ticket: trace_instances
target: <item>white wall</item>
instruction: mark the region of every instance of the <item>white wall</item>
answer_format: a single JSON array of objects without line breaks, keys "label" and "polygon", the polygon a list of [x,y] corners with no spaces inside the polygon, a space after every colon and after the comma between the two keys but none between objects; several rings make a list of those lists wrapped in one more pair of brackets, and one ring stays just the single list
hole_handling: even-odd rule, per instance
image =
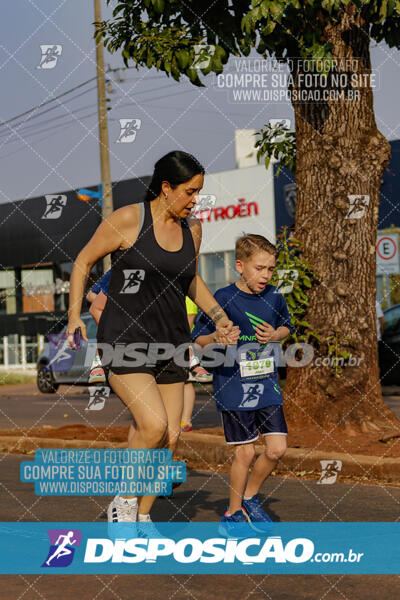
[{"label": "white wall", "polygon": [[[275,216],[273,174],[271,165],[267,171],[264,165],[256,166],[206,175],[201,195],[212,195],[216,196],[215,208],[239,205],[238,198],[245,198],[247,204],[251,202],[256,202],[258,206],[258,215],[236,217],[215,220],[213,213],[210,219],[209,223],[205,214],[203,218],[203,237],[201,247],[201,253],[226,251],[234,249],[236,239],[244,233],[257,233],[263,235],[271,242],[275,244]],[[232,207],[228,214],[234,213]]]}]

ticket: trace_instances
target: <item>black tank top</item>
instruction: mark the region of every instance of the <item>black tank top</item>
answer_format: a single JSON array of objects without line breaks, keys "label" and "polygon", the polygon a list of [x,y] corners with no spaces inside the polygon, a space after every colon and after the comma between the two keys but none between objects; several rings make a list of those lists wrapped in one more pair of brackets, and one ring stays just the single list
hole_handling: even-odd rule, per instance
[{"label": "black tank top", "polygon": [[187,316],[185,298],[190,284],[196,273],[196,257],[195,248],[190,227],[186,219],[180,219],[183,237],[183,247],[177,251],[167,251],[160,246],[155,237],[150,202],[143,202],[140,206],[140,217],[138,238],[130,248],[114,251],[111,255],[111,273],[107,301],[99,322],[97,340],[113,344],[120,343],[147,342],[145,343],[167,342],[177,345],[190,341],[190,333]]}]

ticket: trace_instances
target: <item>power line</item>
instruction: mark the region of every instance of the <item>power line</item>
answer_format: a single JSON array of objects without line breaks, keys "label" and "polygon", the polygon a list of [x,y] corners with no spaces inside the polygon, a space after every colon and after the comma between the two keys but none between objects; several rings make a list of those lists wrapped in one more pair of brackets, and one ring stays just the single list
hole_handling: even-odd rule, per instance
[{"label": "power line", "polygon": [[[93,104],[89,104],[82,107],[78,108],[69,112],[47,120],[32,124],[26,126],[18,129],[18,124],[15,128],[11,128],[10,127],[11,131],[0,132],[0,138],[3,138],[9,136],[10,138],[16,135],[25,133],[25,132],[34,128],[39,128],[38,130],[39,132],[41,126],[52,122],[61,119],[74,115],[88,108],[93,107]],[[41,116],[51,110],[52,108],[37,115],[35,116]],[[31,119],[27,120],[20,124],[29,123]],[[60,108],[58,107],[52,107],[55,108]]]},{"label": "power line", "polygon": [[32,108],[18,115],[0,123],[0,127],[5,125],[22,117],[23,116],[41,108],[54,101],[82,87],[88,83],[96,79],[96,77],[93,77],[69,90]]},{"label": "power line", "polygon": [[[27,136],[23,137],[23,141],[27,141],[28,142],[33,139],[34,136],[47,132],[52,131],[60,128],[57,126],[53,126],[33,132],[29,133]],[[97,112],[92,112],[92,113],[79,117],[79,120],[75,119],[72,119],[66,122],[61,124],[61,126],[70,124],[71,123],[79,123],[79,121],[94,115]],[[10,140],[1,145],[2,147],[20,140],[15,138],[14,140]]]},{"label": "power line", "polygon": [[[36,139],[35,142],[37,144],[41,142],[57,135],[65,129],[69,128],[71,127],[70,123],[66,123],[58,129],[52,134],[47,134],[41,138],[40,139]],[[0,160],[2,160],[14,155],[24,150],[29,149],[26,144],[25,144],[20,147],[16,149],[12,152],[5,154],[7,155],[0,156]],[[93,113],[93,116],[95,114],[97,113]],[[37,135],[38,131],[35,135]]]}]

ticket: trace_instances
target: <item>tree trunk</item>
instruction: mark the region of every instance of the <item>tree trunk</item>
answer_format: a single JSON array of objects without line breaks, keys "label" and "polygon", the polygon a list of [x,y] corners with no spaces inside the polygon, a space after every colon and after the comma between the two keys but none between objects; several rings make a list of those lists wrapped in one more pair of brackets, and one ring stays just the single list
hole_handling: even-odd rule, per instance
[{"label": "tree trunk", "polygon": [[[361,361],[358,366],[346,365],[338,378],[331,366],[316,366],[315,357],[328,357],[328,344],[323,342],[315,351],[314,360],[307,366],[299,368],[289,367],[284,391],[286,412],[290,425],[311,424],[346,427],[351,434],[355,429],[366,432],[400,424],[383,401],[379,375],[375,302],[376,294],[376,246],[379,197],[382,173],[390,158],[390,145],[377,128],[374,116],[372,91],[369,80],[359,91],[359,100],[341,98],[326,102],[293,102],[296,124],[296,176],[297,196],[295,237],[301,240],[305,259],[312,264],[320,276],[320,283],[309,292],[310,304],[305,318],[322,336],[322,342],[330,335],[349,339],[339,346]],[[326,39],[332,43],[335,59],[359,59],[351,72],[370,75],[369,39],[361,13],[354,14],[350,7],[344,14],[339,23],[325,27]],[[361,216],[350,212],[349,195],[369,196],[369,204],[360,209]],[[298,82],[297,89],[303,89]]]}]

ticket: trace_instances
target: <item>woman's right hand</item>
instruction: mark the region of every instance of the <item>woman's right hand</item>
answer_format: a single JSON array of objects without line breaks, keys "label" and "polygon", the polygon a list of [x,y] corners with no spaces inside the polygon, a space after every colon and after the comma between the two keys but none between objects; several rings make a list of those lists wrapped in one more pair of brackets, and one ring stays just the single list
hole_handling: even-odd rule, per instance
[{"label": "woman's right hand", "polygon": [[67,344],[70,348],[77,349],[79,348],[74,341],[74,333],[77,328],[81,328],[81,335],[84,341],[88,341],[87,335],[86,326],[83,320],[79,317],[75,318],[69,320],[66,332],[67,338]]}]

